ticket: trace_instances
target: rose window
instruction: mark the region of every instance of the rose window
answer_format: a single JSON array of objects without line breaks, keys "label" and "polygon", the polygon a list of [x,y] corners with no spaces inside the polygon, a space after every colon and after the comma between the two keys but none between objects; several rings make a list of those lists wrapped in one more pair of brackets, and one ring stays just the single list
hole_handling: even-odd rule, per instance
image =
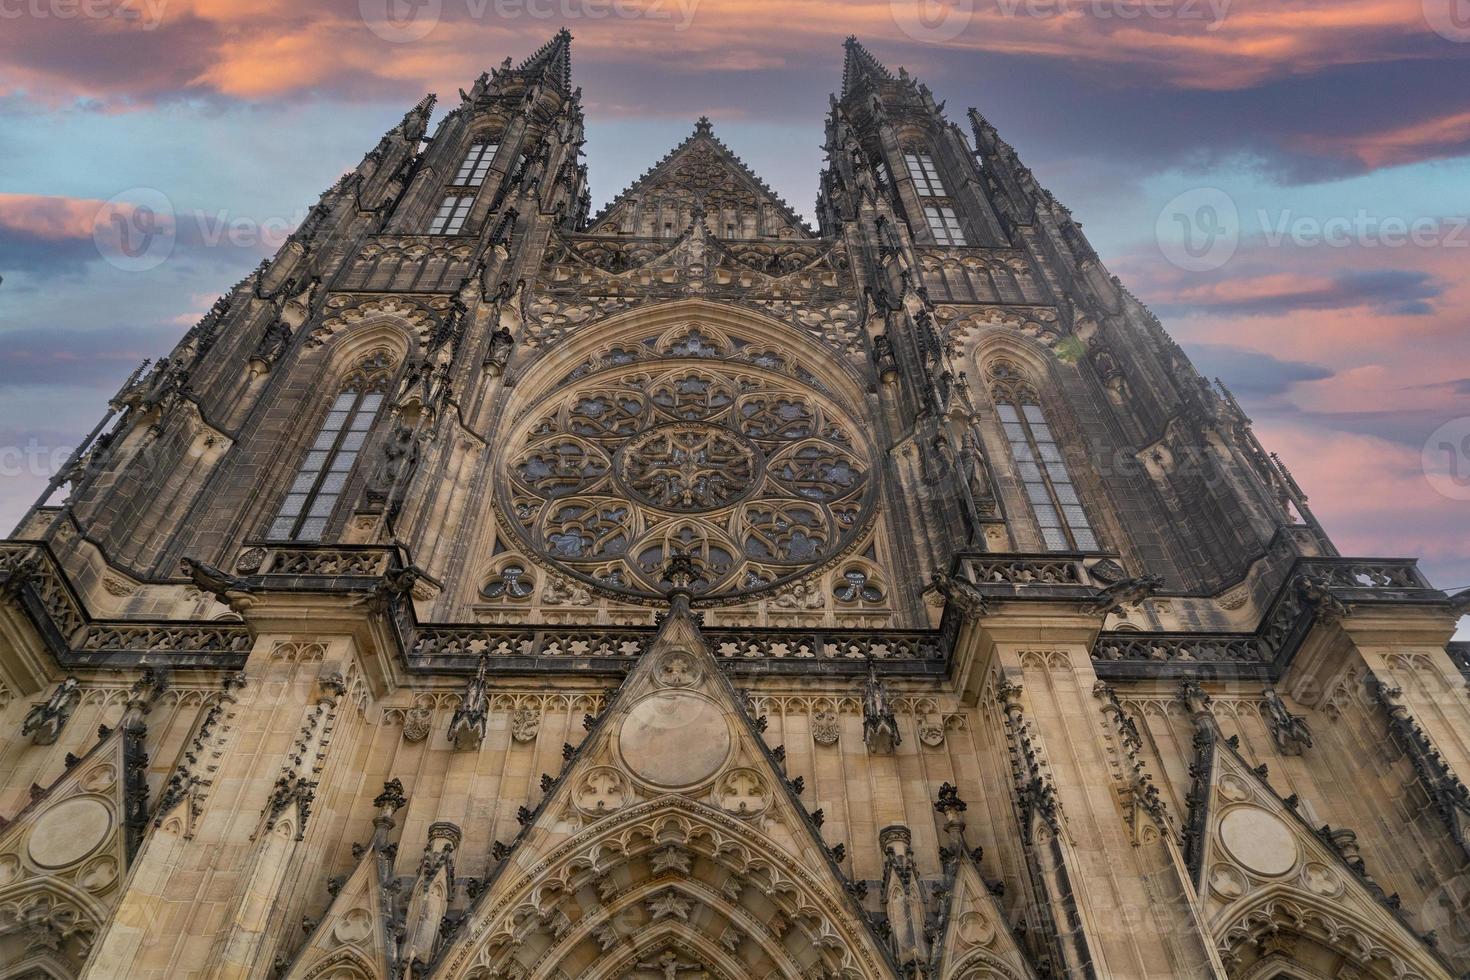
[{"label": "rose window", "polygon": [[747,363],[718,362],[692,343],[663,362],[630,364],[614,358],[534,405],[512,431],[497,490],[504,522],[538,560],[604,591],[642,599],[662,596],[670,586],[662,577],[673,554],[689,554],[698,573],[694,591],[711,596],[764,591],[826,567],[853,548],[869,523],[875,491],[871,449],[848,414],[827,395],[794,378]]}]

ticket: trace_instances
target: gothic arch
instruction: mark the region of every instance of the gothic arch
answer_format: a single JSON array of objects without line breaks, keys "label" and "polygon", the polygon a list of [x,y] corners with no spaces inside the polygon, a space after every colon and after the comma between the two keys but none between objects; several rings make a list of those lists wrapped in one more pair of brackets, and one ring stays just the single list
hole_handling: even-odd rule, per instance
[{"label": "gothic arch", "polygon": [[327,340],[323,383],[328,384],[346,377],[366,357],[379,348],[386,351],[396,366],[401,364],[420,347],[421,334],[409,321],[393,314],[375,317]]},{"label": "gothic arch", "polygon": [[646,337],[666,338],[672,329],[683,324],[707,324],[723,336],[733,334],[750,345],[769,345],[789,353],[850,412],[860,414],[867,404],[864,382],[844,359],[833,357],[831,351],[792,326],[746,307],[700,299],[683,299],[670,302],[639,306],[584,324],[563,343],[552,346],[535,361],[517,381],[517,396],[511,407],[512,414],[525,407],[536,394],[558,383],[584,364],[590,355],[623,342],[639,343]]},{"label": "gothic arch", "polygon": [[[1339,958],[1354,966],[1365,980],[1448,980],[1449,972],[1422,946],[1392,935],[1390,923],[1370,923],[1342,901],[1336,901],[1281,883],[1252,893],[1216,917],[1210,931],[1230,975],[1241,980],[1299,975],[1302,980],[1314,980],[1313,974],[1305,968],[1318,963],[1331,976]],[[1272,966],[1256,966],[1274,957],[1277,963],[1290,962],[1292,967],[1271,972]]]},{"label": "gothic arch", "polygon": [[[657,929],[682,929],[730,962],[744,964],[731,976],[764,975],[799,977],[816,965],[846,980],[874,980],[889,976],[887,964],[878,960],[865,925],[850,915],[844,898],[806,868],[790,861],[790,852],[753,825],[681,796],[665,796],[596,822],[569,837],[526,870],[509,864],[501,873],[520,875],[495,909],[473,912],[462,943],[442,966],[446,980],[475,977],[480,967],[502,976],[514,957],[531,977],[547,976],[570,957],[581,963],[569,975],[608,976],[602,962],[627,935],[639,935],[633,949],[650,948],[641,938]],[[733,927],[742,936],[731,952],[726,934]]]},{"label": "gothic arch", "polygon": [[353,947],[343,947],[329,954],[314,964],[302,975],[304,980],[379,980],[380,974],[366,955]]},{"label": "gothic arch", "polygon": [[1329,975],[1306,967],[1292,959],[1279,953],[1273,953],[1258,961],[1242,976],[1241,980],[1334,980]]},{"label": "gothic arch", "polygon": [[985,949],[978,949],[971,952],[954,964],[950,975],[955,980],[1027,980],[1024,976],[1017,972],[1003,961],[1000,957]]},{"label": "gothic arch", "polygon": [[1055,353],[1036,341],[999,326],[989,326],[978,333],[973,343],[970,360],[977,381],[986,377],[986,368],[993,360],[1004,359],[1014,362],[1024,371],[1030,381],[1039,388],[1051,387],[1054,383],[1052,369],[1055,363]]},{"label": "gothic arch", "polygon": [[618,602],[645,603],[663,596],[659,576],[673,553],[691,553],[700,571],[692,590],[703,598],[732,605],[779,593],[853,555],[872,540],[880,509],[883,462],[864,422],[863,395],[847,374],[789,329],[744,311],[700,301],[685,301],[614,318],[552,350],[518,380],[496,439],[495,515],[510,547],[548,570]]}]

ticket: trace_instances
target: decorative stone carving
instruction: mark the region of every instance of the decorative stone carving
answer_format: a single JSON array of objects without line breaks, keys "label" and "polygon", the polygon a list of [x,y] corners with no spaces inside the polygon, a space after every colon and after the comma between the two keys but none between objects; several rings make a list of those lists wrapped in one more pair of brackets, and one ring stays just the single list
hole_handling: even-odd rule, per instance
[{"label": "decorative stone carving", "polygon": [[653,853],[649,859],[650,870],[655,876],[667,874],[674,874],[686,876],[691,872],[692,859],[688,852],[673,844],[664,847]]},{"label": "decorative stone carving", "polygon": [[943,744],[945,739],[946,729],[944,721],[940,716],[928,715],[920,718],[918,722],[918,734],[921,743],[931,747],[937,747]]},{"label": "decorative stone carving", "polygon": [[902,738],[897,726],[895,713],[885,687],[877,676],[875,668],[870,662],[868,677],[864,690],[863,707],[863,738],[868,750],[874,754],[891,754],[901,742]]},{"label": "decorative stone carving", "polygon": [[263,565],[268,553],[264,547],[255,546],[250,548],[242,550],[237,557],[235,563],[235,571],[241,574],[249,575],[258,573]]},{"label": "decorative stone carving", "polygon": [[537,707],[522,707],[516,709],[512,712],[510,722],[512,739],[516,742],[524,744],[535,741],[538,736],[542,713]]},{"label": "decorative stone carving", "polygon": [[822,710],[813,715],[811,722],[813,739],[819,744],[829,746],[837,743],[840,733],[839,714],[832,710]]},{"label": "decorative stone carving", "polygon": [[46,701],[33,706],[22,721],[21,734],[29,737],[35,745],[48,745],[54,743],[82,697],[78,679],[69,676],[60,682]]},{"label": "decorative stone carving", "polygon": [[645,902],[645,906],[652,920],[656,922],[665,918],[671,918],[680,921],[688,921],[694,903],[673,890],[669,890],[652,897]]},{"label": "decorative stone carving", "polygon": [[626,779],[620,770],[606,765],[588,770],[582,777],[573,795],[573,802],[579,810],[590,815],[599,816],[617,811],[627,804],[631,797],[631,790]]},{"label": "decorative stone carving", "polygon": [[[538,556],[564,573],[572,588],[634,595],[644,600],[664,594],[663,570],[675,552],[689,553],[700,567],[690,591],[712,595],[774,593],[781,608],[821,608],[828,599],[816,587],[800,594],[784,591],[856,546],[873,516],[873,451],[859,426],[810,379],[799,382],[746,360],[736,368],[698,352],[714,348],[702,341],[686,350],[702,362],[695,366],[656,358],[595,368],[531,406],[509,436],[512,450],[503,460],[496,512],[508,533],[522,542],[521,552]],[[565,603],[564,587],[547,585],[542,600]],[[859,601],[875,601],[865,578],[857,594]]]},{"label": "decorative stone carving", "polygon": [[654,675],[655,682],[662,687],[689,687],[699,683],[703,675],[693,655],[685,651],[673,650],[664,654],[661,658]]},{"label": "decorative stone carving", "polygon": [[1275,689],[1268,687],[1263,692],[1265,699],[1266,720],[1277,748],[1284,755],[1293,756],[1300,755],[1305,748],[1310,748],[1313,743],[1309,728],[1304,719],[1291,713]]},{"label": "decorative stone carving", "polygon": [[241,613],[253,603],[252,595],[258,591],[254,585],[201,561],[185,557],[181,561],[182,568],[198,588],[215,596],[216,600],[227,605],[233,612]]},{"label": "decorative stone carving", "polygon": [[429,733],[432,716],[432,709],[420,706],[409,709],[404,713],[403,738],[409,742],[418,742],[423,740]]},{"label": "decorative stone carving", "polygon": [[475,677],[468,683],[459,705],[451,718],[447,734],[449,740],[458,751],[478,749],[484,738],[487,726],[489,709],[485,677],[487,668],[486,660],[482,658]]},{"label": "decorative stone carving", "polygon": [[753,816],[763,812],[769,803],[769,790],[760,774],[755,770],[747,768],[737,768],[726,771],[717,782],[714,797],[720,807],[739,816]]}]

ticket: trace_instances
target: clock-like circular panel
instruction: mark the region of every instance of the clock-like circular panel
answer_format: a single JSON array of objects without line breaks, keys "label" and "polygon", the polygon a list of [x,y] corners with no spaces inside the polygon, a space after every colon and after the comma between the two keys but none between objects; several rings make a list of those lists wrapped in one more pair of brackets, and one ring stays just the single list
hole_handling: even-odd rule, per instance
[{"label": "clock-like circular panel", "polygon": [[703,597],[737,602],[822,570],[851,550],[872,521],[877,479],[875,454],[852,417],[826,392],[754,360],[734,363],[706,356],[682,358],[669,351],[662,358],[625,363],[610,359],[543,396],[523,413],[509,432],[496,489],[500,519],[535,560],[610,595],[645,601],[664,596],[670,585],[663,577],[673,554],[690,555],[697,573],[692,591]]}]

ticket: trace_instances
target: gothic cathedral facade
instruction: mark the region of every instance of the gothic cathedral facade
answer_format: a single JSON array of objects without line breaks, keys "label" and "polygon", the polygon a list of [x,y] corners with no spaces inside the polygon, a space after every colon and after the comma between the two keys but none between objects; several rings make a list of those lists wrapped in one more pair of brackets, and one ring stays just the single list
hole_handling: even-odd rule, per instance
[{"label": "gothic cathedral facade", "polygon": [[840,95],[831,101],[814,231],[699,121],[691,135],[593,215],[566,31],[524,60],[484,73],[429,133],[429,96],[321,198],[283,248],[224,296],[169,354],[125,383],[98,429],[0,551],[0,978],[198,978],[269,980],[837,980],[1147,980],[1169,978],[1444,980],[1470,972],[1470,655],[1449,639],[1466,600],[1435,589],[1409,559],[1342,557],[1228,391],[1202,378],[1152,315],[1106,270],[1073,219],[977,110],[962,131],[923,85],[849,39]]}]

